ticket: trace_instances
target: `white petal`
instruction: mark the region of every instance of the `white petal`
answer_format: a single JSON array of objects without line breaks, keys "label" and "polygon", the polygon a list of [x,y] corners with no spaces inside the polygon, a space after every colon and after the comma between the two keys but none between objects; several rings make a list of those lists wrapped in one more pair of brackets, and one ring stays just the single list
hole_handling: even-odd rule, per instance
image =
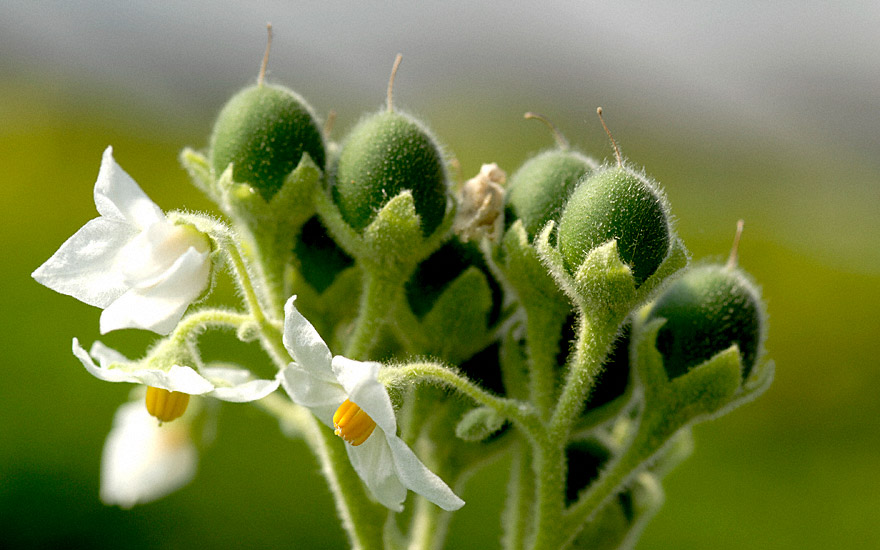
[{"label": "white petal", "polygon": [[90,305],[105,308],[127,290],[122,273],[115,267],[115,260],[119,251],[138,233],[135,228],[123,222],[100,218],[96,218],[88,222],[66,241],[61,246],[45,263],[32,273],[32,277],[40,283],[60,293],[72,296]]},{"label": "white petal", "polygon": [[160,208],[145,194],[134,180],[117,164],[112,155],[112,147],[108,147],[103,153],[101,166],[94,190],[94,198],[98,212],[104,217],[118,221],[124,221],[142,230],[157,222],[166,220]]},{"label": "white petal", "polygon": [[364,443],[358,446],[346,445],[346,449],[352,465],[371,493],[382,505],[394,511],[399,512],[403,510],[403,502],[406,496],[406,489],[399,478],[394,466],[392,451],[382,433],[377,429]]},{"label": "white petal", "polygon": [[423,496],[443,509],[449,511],[457,510],[465,504],[438,476],[431,471],[420,461],[409,447],[397,436],[386,434],[387,443],[390,448],[396,472],[402,483],[409,489]]},{"label": "white petal", "polygon": [[121,250],[117,258],[118,270],[122,272],[131,287],[151,287],[162,281],[167,275],[168,270],[192,248],[203,255],[206,260],[211,247],[204,235],[190,226],[176,225],[166,222],[160,222],[152,225],[142,231]]},{"label": "white petal", "polygon": [[105,345],[99,341],[95,341],[89,351],[89,355],[98,360],[102,368],[107,367],[114,363],[121,363],[119,364],[132,363],[129,359],[119,352]]},{"label": "white petal", "polygon": [[123,404],[116,413],[113,426],[104,446],[101,468],[101,499],[107,504],[127,508],[161,498],[188,483],[195,475],[197,464],[197,453],[189,433],[190,427],[185,418],[162,426],[146,411],[142,401]]},{"label": "white petal", "polygon": [[164,275],[159,283],[149,288],[133,288],[121,296],[103,311],[100,321],[100,329],[102,334],[118,329],[127,328],[139,328],[153,331],[162,334],[168,334],[177,324],[191,302],[195,300],[208,285],[210,273],[210,261],[207,253],[201,253],[191,247],[186,253],[182,255]]},{"label": "white petal", "polygon": [[125,382],[140,383],[139,379],[128,372],[124,370],[107,368],[109,363],[105,364],[102,360],[102,367],[97,366],[92,358],[80,345],[77,338],[74,337],[72,350],[74,354],[82,363],[90,374],[102,380],[113,382]]},{"label": "white petal", "polygon": [[270,380],[256,379],[231,387],[216,387],[209,395],[221,400],[238,403],[249,402],[259,400],[273,392],[279,387],[280,379]]},{"label": "white petal", "polygon": [[200,395],[213,391],[216,387],[189,366],[174,365],[166,371],[157,369],[139,369],[130,373],[142,384],[171,391],[183,392],[192,395]]},{"label": "white petal", "polygon": [[198,395],[211,392],[215,386],[190,367],[175,365],[168,370],[150,369],[124,370],[117,368],[109,368],[113,364],[124,363],[125,357],[101,344],[97,343],[93,348],[98,350],[101,367],[97,366],[92,358],[80,345],[75,337],[73,343],[73,353],[93,376],[105,381],[138,383],[172,391],[177,391],[194,395]]},{"label": "white petal", "polygon": [[314,376],[328,381],[336,380],[331,370],[331,352],[312,324],[303,316],[299,313],[294,304],[296,296],[292,296],[285,304],[285,318],[283,338],[284,345],[290,353],[296,363],[312,372]]},{"label": "white petal", "polygon": [[325,424],[332,427],[332,417],[338,407],[347,399],[347,395],[341,385],[335,382],[329,382],[323,378],[315,375],[313,371],[292,363],[277,375],[284,389],[295,403],[308,408]]},{"label": "white petal", "polygon": [[396,420],[392,403],[385,387],[378,381],[377,376],[381,366],[379,363],[355,361],[341,356],[334,356],[332,362],[333,371],[351,401],[357,405],[373,419],[381,429],[390,434],[396,434],[397,427]]},{"label": "white petal", "polygon": [[[232,386],[239,385],[249,381],[253,378],[251,372],[243,368],[237,367],[217,366],[208,366],[200,369],[200,372],[203,376],[216,385],[222,385],[224,384]],[[214,365],[218,363],[212,363]]]}]

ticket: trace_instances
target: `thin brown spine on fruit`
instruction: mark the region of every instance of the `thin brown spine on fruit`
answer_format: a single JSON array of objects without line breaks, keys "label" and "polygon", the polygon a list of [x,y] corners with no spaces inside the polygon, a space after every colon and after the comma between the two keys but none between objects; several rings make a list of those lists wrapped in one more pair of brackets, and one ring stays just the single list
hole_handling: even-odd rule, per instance
[{"label": "thin brown spine on fruit", "polygon": [[402,54],[398,53],[396,57],[394,62],[389,80],[387,91],[387,109],[389,113],[393,111],[393,102],[392,98],[393,94],[393,86],[397,71],[402,60]]},{"label": "thin brown spine on fruit", "polygon": [[330,110],[327,115],[327,119],[325,122],[323,129],[324,139],[329,142],[330,136],[336,121],[337,113],[335,110]]},{"label": "thin brown spine on fruit", "polygon": [[539,120],[542,122],[551,130],[558,145],[561,150],[566,151],[570,150],[570,145],[568,141],[555,125],[545,116],[534,112],[526,112],[523,117],[528,120],[533,119]]},{"label": "thin brown spine on fruit", "polygon": [[602,106],[597,107],[597,114],[603,127],[612,143],[618,163],[618,167],[622,168],[622,157],[618,145],[616,141],[613,137],[609,129],[604,120]]},{"label": "thin brown spine on fruit", "polygon": [[731,252],[725,267],[731,270],[737,266],[738,256],[738,249],[744,226],[744,220],[740,219],[737,223],[737,227]]},{"label": "thin brown spine on fruit", "polygon": [[272,27],[271,23],[267,23],[267,42],[266,47],[262,61],[260,70],[258,78],[258,86],[262,87],[264,82],[265,77],[271,48],[273,34],[272,33]]}]

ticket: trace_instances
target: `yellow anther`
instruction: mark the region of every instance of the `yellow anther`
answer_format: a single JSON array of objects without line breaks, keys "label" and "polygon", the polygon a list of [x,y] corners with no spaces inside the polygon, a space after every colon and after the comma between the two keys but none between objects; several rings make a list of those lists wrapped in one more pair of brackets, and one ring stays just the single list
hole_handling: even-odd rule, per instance
[{"label": "yellow anther", "polygon": [[334,414],[333,419],[334,433],[353,446],[357,446],[365,442],[373,432],[376,426],[376,422],[357,405],[346,399],[339,407]]},{"label": "yellow anther", "polygon": [[148,413],[155,417],[161,422],[169,422],[178,418],[184,414],[187,408],[190,399],[190,395],[185,393],[166,390],[154,387],[148,387],[146,395],[146,405]]}]

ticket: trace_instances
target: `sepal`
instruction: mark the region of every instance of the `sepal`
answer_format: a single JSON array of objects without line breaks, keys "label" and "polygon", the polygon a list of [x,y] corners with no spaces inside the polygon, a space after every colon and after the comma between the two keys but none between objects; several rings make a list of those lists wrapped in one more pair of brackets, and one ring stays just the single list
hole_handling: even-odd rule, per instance
[{"label": "sepal", "polygon": [[670,276],[687,265],[689,255],[682,241],[674,236],[666,255],[658,268],[641,285],[637,285],[630,267],[621,261],[616,240],[610,241],[591,250],[572,275],[567,271],[561,252],[550,243],[556,226],[552,221],[547,223],[535,240],[535,248],[539,257],[555,280],[560,289],[576,304],[587,318],[594,320],[624,317],[637,306],[650,300]]},{"label": "sepal", "polygon": [[410,275],[415,267],[443,244],[448,238],[456,212],[449,199],[445,216],[439,226],[428,237],[424,236],[419,215],[416,211],[414,199],[411,190],[404,190],[387,202],[361,233],[347,224],[339,210],[327,193],[315,193],[318,212],[328,231],[340,247],[368,271],[392,280],[396,278],[403,280]]},{"label": "sepal", "polygon": [[583,305],[584,310],[594,312],[616,309],[616,304],[631,304],[636,296],[636,285],[630,267],[624,264],[620,259],[616,239],[592,249],[576,272],[574,278],[574,287]]},{"label": "sepal", "polygon": [[505,233],[495,256],[496,263],[503,273],[506,280],[515,291],[521,303],[527,306],[534,304],[544,308],[552,307],[561,311],[566,316],[571,307],[570,303],[530,242],[522,221],[518,219]]},{"label": "sepal", "polygon": [[663,365],[663,357],[656,348],[657,335],[665,320],[657,318],[646,323],[644,308],[634,322],[634,364],[644,401],[644,414],[640,431],[653,425],[657,436],[668,437],[676,430],[687,425],[716,417],[753,398],[765,390],[772,379],[773,369],[772,361],[757,365],[746,381],[742,380],[743,369],[741,356],[736,344],[723,350],[685,374],[670,380]]},{"label": "sepal", "polygon": [[219,198],[214,178],[212,174],[210,163],[204,155],[189,147],[185,147],[181,152],[179,156],[179,161],[190,177],[192,184],[214,201],[217,202]]},{"label": "sepal", "polygon": [[314,212],[312,196],[321,178],[321,172],[309,155],[305,152],[297,167],[286,177],[280,190],[267,201],[258,190],[249,184],[237,182],[233,178],[232,164],[228,166],[216,180],[214,185],[218,203],[224,213],[250,227],[265,231],[266,227],[275,227],[279,234],[297,230]]}]

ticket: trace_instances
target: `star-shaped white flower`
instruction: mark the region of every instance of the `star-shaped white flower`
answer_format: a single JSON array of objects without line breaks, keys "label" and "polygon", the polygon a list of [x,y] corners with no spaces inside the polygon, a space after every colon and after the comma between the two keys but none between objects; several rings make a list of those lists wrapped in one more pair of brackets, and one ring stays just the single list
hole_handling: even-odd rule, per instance
[{"label": "star-shaped white flower", "polygon": [[[238,403],[259,400],[276,390],[280,380],[253,379],[247,370],[224,367],[202,367],[199,372],[188,366],[173,365],[167,370],[145,367],[131,361],[120,353],[96,341],[88,353],[80,345],[75,337],[73,343],[73,353],[91,374],[104,381],[138,383],[148,386],[147,397],[147,406],[151,414],[162,420],[169,421],[181,415],[185,410],[190,395],[205,395],[225,401]],[[176,403],[151,403],[151,395],[160,399],[175,400],[175,392],[186,396],[177,396],[184,401]],[[154,412],[155,408],[177,408],[177,414],[171,414],[168,418]],[[96,358],[99,364],[94,363]]]},{"label": "star-shaped white flower", "polygon": [[100,321],[101,334],[121,328],[140,328],[166,335],[175,327],[187,308],[208,286],[211,268],[209,242],[205,236],[190,226],[176,225],[168,221],[159,207],[148,198],[137,184],[113,159],[111,146],[104,151],[101,166],[94,190],[94,199],[100,217],[90,220],[62,245],[55,254],[31,274],[37,281],[52,289],[103,309]]},{"label": "star-shaped white flower", "polygon": [[148,412],[141,401],[132,401],[122,405],[115,414],[112,428],[104,445],[101,465],[100,498],[106,504],[128,508],[160,499],[190,482],[196,473],[198,454],[192,438],[191,416],[187,415],[176,422],[160,426]]},{"label": "star-shaped white flower", "polygon": [[465,503],[436,475],[425,466],[396,434],[397,426],[392,403],[384,385],[378,381],[379,363],[354,361],[341,356],[331,357],[331,352],[312,325],[295,309],[293,296],[285,305],[284,344],[295,360],[279,373],[282,385],[293,401],[308,408],[324,423],[336,429],[336,433],[349,442],[346,447],[352,466],[378,501],[391,510],[402,511],[407,488],[422,495],[445,510],[457,510]]}]

